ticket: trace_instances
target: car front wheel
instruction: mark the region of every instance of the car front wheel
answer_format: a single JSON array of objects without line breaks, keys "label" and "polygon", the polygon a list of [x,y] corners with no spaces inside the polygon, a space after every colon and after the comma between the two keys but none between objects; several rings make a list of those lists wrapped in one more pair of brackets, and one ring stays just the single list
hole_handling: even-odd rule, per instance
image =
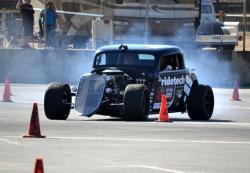
[{"label": "car front wheel", "polygon": [[128,121],[142,121],[147,119],[148,118],[149,110],[149,94],[146,86],[142,84],[131,84],[126,86],[124,97],[124,119]]},{"label": "car front wheel", "polygon": [[68,117],[70,113],[72,99],[71,96],[71,90],[69,85],[68,84],[54,83],[50,83],[45,93],[44,102],[44,108],[45,114],[48,119],[55,120],[66,120]]}]

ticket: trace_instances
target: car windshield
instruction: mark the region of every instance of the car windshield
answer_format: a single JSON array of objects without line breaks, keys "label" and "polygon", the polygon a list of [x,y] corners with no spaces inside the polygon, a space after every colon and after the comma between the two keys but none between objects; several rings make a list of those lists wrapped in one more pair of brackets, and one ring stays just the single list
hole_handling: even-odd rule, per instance
[{"label": "car windshield", "polygon": [[111,67],[120,66],[146,66],[153,67],[155,63],[155,56],[151,54],[138,53],[124,52],[109,52],[107,53],[103,53],[98,55],[95,60],[95,66],[113,66]]}]

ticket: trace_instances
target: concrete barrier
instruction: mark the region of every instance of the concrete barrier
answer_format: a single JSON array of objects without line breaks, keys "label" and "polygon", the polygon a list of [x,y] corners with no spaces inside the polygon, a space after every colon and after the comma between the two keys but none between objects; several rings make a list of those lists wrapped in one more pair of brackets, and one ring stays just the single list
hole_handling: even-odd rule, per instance
[{"label": "concrete barrier", "polygon": [[240,76],[240,84],[243,85],[250,85],[250,52],[244,52],[238,51],[240,52],[234,52],[232,55],[232,57],[231,62],[235,72],[236,73]]},{"label": "concrete barrier", "polygon": [[[91,72],[94,55],[94,51],[88,50],[50,50],[28,49],[0,49],[0,83],[4,81],[5,75],[9,75],[11,79],[11,82],[18,83],[47,83],[55,81],[73,84],[77,84],[80,77],[85,73]],[[200,78],[202,83],[208,84],[212,86],[233,86],[234,80],[239,80],[240,85],[250,85],[250,52],[232,52],[204,51],[186,51],[185,54],[187,67],[197,69],[198,78]]]},{"label": "concrete barrier", "polygon": [[212,51],[195,51],[195,53],[189,58],[194,64],[194,68],[197,69],[198,78],[201,78],[202,83],[211,85],[212,86],[217,87],[226,86],[230,87],[234,85],[235,80],[239,81],[240,86],[241,85],[250,85],[250,52],[246,52],[238,51],[234,52]]},{"label": "concrete barrier", "polygon": [[49,50],[27,49],[0,49],[0,82],[3,82],[5,75],[9,75],[12,82],[17,83],[48,83],[54,81],[62,82],[77,83],[81,75],[85,73],[90,72],[92,65],[94,55],[94,51],[70,50]]}]

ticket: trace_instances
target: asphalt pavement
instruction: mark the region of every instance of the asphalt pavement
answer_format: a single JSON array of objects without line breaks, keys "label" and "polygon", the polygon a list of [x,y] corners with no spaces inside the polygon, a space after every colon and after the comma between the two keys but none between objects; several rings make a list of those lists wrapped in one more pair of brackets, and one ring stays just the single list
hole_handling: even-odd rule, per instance
[{"label": "asphalt pavement", "polygon": [[[11,87],[11,94],[12,103],[0,102],[0,173],[22,173],[33,172],[35,162],[36,158],[43,158],[44,170],[45,173],[75,173],[92,172],[96,173],[101,172],[113,173],[138,172],[153,173],[157,172],[178,173],[212,173],[216,172],[239,173],[250,173],[250,167],[250,89],[239,89],[241,101],[231,101],[233,89],[213,89],[215,94],[215,109],[213,117],[210,121],[191,121],[187,114],[174,113],[169,115],[172,122],[156,122],[157,114],[150,116],[150,120],[146,122],[127,122],[117,118],[95,115],[90,118],[80,117],[73,109],[69,117],[66,121],[55,121],[49,120],[45,117],[43,109],[43,96],[47,85],[35,85],[13,84]],[[41,133],[47,138],[23,138],[22,136],[27,133],[31,115],[33,102],[38,102]],[[0,101],[2,98],[4,84],[0,84]]]}]

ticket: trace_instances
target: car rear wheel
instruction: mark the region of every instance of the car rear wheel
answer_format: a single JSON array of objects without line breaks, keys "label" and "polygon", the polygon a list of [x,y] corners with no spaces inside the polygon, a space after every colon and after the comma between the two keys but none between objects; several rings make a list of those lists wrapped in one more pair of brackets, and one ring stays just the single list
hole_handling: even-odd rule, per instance
[{"label": "car rear wheel", "polygon": [[187,103],[187,108],[189,117],[193,120],[209,120],[211,117],[213,113],[214,105],[214,97],[212,89],[210,86],[199,85],[195,85],[197,86],[192,87]]},{"label": "car rear wheel", "polygon": [[147,119],[148,118],[149,110],[149,94],[146,86],[142,84],[131,84],[126,86],[124,97],[124,114],[123,118],[128,121],[142,121]]},{"label": "car rear wheel", "polygon": [[70,113],[72,99],[71,96],[71,90],[69,85],[68,84],[54,83],[50,83],[45,93],[44,102],[44,106],[45,114],[48,119],[55,120],[66,120],[68,117]]}]

